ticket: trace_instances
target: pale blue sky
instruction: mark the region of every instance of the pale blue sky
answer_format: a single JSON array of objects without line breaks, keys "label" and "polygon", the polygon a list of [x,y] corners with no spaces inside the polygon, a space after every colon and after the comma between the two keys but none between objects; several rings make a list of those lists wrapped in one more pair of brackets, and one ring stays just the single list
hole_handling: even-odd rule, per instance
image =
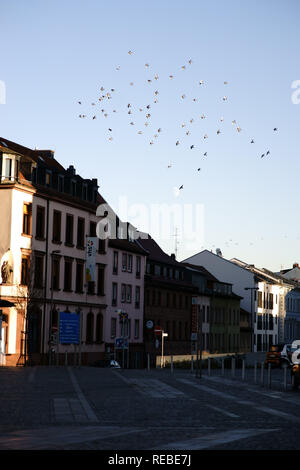
[{"label": "pale blue sky", "polygon": [[[48,0],[0,1],[1,15],[0,48],[1,58],[0,79],[6,83],[6,105],[0,105],[1,136],[30,147],[55,149],[57,159],[65,166],[72,164],[83,177],[98,177],[101,193],[117,211],[119,195],[127,196],[129,204],[203,204],[205,212],[204,226],[205,240],[202,246],[208,249],[220,248],[226,258],[234,257],[276,270],[300,260],[299,189],[299,142],[300,106],[291,103],[292,81],[300,79],[299,60],[299,22],[300,6],[298,0],[222,1],[100,1]],[[106,92],[114,87],[113,100],[98,102],[102,85]],[[185,249],[184,240],[180,240],[178,258],[182,259],[194,253]],[[167,252],[174,252],[174,237],[169,241],[158,241]],[[148,129],[144,125],[146,104],[151,104]],[[173,188],[184,184],[178,198],[174,197]],[[231,122],[234,118],[243,130],[239,134]],[[132,103],[133,115],[127,115],[127,103]],[[155,90],[159,90],[158,103],[153,103]],[[160,126],[162,130],[158,138],[152,138]],[[103,118],[102,107],[109,113],[108,118]],[[268,150],[272,153],[266,158],[259,157]],[[79,120],[78,114],[87,114],[88,118]]]}]

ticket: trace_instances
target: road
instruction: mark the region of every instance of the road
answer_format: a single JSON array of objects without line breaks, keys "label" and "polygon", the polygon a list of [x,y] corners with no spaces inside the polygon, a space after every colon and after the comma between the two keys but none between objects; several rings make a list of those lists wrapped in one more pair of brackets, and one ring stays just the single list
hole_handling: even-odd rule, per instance
[{"label": "road", "polygon": [[283,390],[282,381],[283,372],[279,370],[272,373],[272,389],[260,385],[260,372],[254,385],[253,370],[246,370],[246,380],[242,381],[238,370],[239,377],[232,378],[229,370],[226,377],[220,376],[220,371],[213,371],[209,378],[205,370],[201,379],[189,371],[151,370],[124,370],[89,367],[52,367],[0,368],[0,383],[2,394],[0,413],[0,449],[21,449],[126,450],[224,450],[300,450],[299,430],[300,426],[300,391],[293,391],[289,383],[287,392]]}]

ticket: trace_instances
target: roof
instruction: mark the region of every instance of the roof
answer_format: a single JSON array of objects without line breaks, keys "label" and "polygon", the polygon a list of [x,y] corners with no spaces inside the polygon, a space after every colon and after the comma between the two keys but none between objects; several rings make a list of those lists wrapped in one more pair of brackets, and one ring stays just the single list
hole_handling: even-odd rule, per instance
[{"label": "roof", "polygon": [[232,285],[229,283],[225,283],[221,281],[220,281],[207,270],[202,266],[192,265],[194,264],[186,263],[182,262],[182,264],[188,268],[195,270],[206,276],[206,278],[210,280],[215,282],[219,282],[223,284],[228,284]]},{"label": "roof", "polygon": [[109,245],[110,247],[122,250],[131,252],[138,253],[144,256],[147,256],[147,251],[142,248],[136,241],[130,241],[126,239],[109,239]]},{"label": "roof", "polygon": [[137,240],[139,244],[143,248],[148,252],[148,256],[150,260],[171,265],[180,268],[182,268],[182,263],[179,262],[175,259],[165,253],[156,242],[149,234],[147,239],[144,239],[140,238]]},{"label": "roof", "polygon": [[[56,169],[62,172],[66,171],[62,165],[54,158],[54,152],[51,150],[39,150],[37,149],[33,150],[11,141],[0,136],[0,141],[8,146],[2,148],[7,149],[17,152],[19,154],[26,156],[30,158],[36,162],[43,163],[53,169]],[[52,155],[51,157],[48,155]]]}]

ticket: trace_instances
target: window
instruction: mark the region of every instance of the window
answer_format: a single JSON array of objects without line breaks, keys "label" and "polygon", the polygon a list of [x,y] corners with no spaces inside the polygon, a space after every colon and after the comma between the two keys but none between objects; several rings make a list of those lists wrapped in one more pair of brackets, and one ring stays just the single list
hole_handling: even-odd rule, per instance
[{"label": "window", "polygon": [[127,303],[131,303],[132,299],[132,287],[131,285],[127,285],[126,288],[126,301]]},{"label": "window", "polygon": [[6,178],[10,180],[12,179],[12,159],[8,158],[6,158],[5,161],[5,178]]},{"label": "window", "polygon": [[170,305],[170,295],[171,294],[167,293],[166,298],[166,307],[169,307]]},{"label": "window", "polygon": [[123,284],[121,286],[121,302],[126,302],[126,286],[127,285]]},{"label": "window", "polygon": [[173,321],[173,340],[177,339],[176,338],[176,323],[177,322]]},{"label": "window", "polygon": [[28,285],[29,283],[29,274],[30,264],[30,260],[29,256],[22,256],[21,269],[21,284],[24,285]]},{"label": "window", "polygon": [[273,295],[274,294],[270,293],[269,298],[269,309],[273,309]]},{"label": "window", "polygon": [[105,240],[101,239],[99,239],[98,246],[98,252],[101,253],[105,253],[106,251],[106,249]]},{"label": "window", "polygon": [[53,284],[52,283],[53,290],[59,290],[60,280],[60,258],[53,258],[53,276],[52,280]]},{"label": "window", "polygon": [[67,214],[66,217],[66,226],[65,241],[66,245],[74,246],[73,245],[73,233],[74,219],[73,215]]},{"label": "window", "polygon": [[43,286],[43,263],[44,259],[43,256],[36,255],[35,257],[34,274],[34,286],[37,288],[42,288]]},{"label": "window", "polygon": [[173,297],[173,308],[176,308],[177,303],[176,302],[176,295],[174,292]]},{"label": "window", "polygon": [[142,257],[138,256],[136,258],[136,277],[139,278],[140,278],[141,272],[141,258]]},{"label": "window", "polygon": [[185,307],[187,310],[188,306],[188,296],[185,296]]},{"label": "window", "polygon": [[135,307],[138,308],[140,307],[140,287],[138,286],[136,286],[135,291]]},{"label": "window", "polygon": [[150,304],[150,291],[148,290],[146,290],[146,305],[149,306]]},{"label": "window", "polygon": [[181,340],[182,338],[182,322],[179,322],[178,327],[178,339]]},{"label": "window", "polygon": [[90,311],[87,315],[86,326],[86,343],[93,343],[94,329],[94,314],[91,312]]},{"label": "window", "polygon": [[154,289],[152,292],[152,305],[155,305],[156,301],[156,293]]},{"label": "window", "polygon": [[139,320],[137,319],[135,320],[134,331],[134,335],[135,339],[139,338]]},{"label": "window", "polygon": [[67,291],[71,291],[72,287],[72,260],[65,259],[64,279],[64,290]]},{"label": "window", "polygon": [[111,338],[115,338],[116,336],[116,332],[117,322],[116,318],[111,318]]},{"label": "window", "polygon": [[78,217],[77,234],[77,248],[84,248],[84,243],[85,225],[85,220],[82,218]]},{"label": "window", "polygon": [[45,223],[45,208],[40,206],[37,207],[36,220],[36,238],[43,239],[44,239]]},{"label": "window", "polygon": [[127,259],[127,270],[128,272],[132,272],[132,255],[128,254]]},{"label": "window", "polygon": [[78,262],[77,260],[76,267],[76,292],[78,293],[82,293],[83,291],[83,269],[84,265],[82,262]]},{"label": "window", "polygon": [[60,243],[61,241],[61,212],[59,211],[54,210],[53,215],[53,242]]},{"label": "window", "polygon": [[105,295],[104,292],[104,284],[105,268],[101,266],[98,266],[98,277],[97,290],[97,294],[101,296]]},{"label": "window", "polygon": [[96,237],[96,222],[92,222],[91,220],[90,225],[90,237]]},{"label": "window", "polygon": [[48,170],[46,173],[46,186],[50,186],[51,182],[51,174]]},{"label": "window", "polygon": [[179,295],[179,307],[181,310],[182,306],[182,295]]},{"label": "window", "polygon": [[64,177],[60,175],[58,177],[58,190],[59,192],[63,192],[64,188]]},{"label": "window", "polygon": [[258,293],[258,307],[261,308],[262,308],[262,293],[260,290]]},{"label": "window", "polygon": [[159,290],[158,292],[157,305],[160,306],[161,304],[161,293]]},{"label": "window", "polygon": [[96,343],[101,343],[103,339],[103,317],[102,313],[98,313],[97,315],[96,322]]},{"label": "window", "polygon": [[22,233],[28,235],[32,234],[31,233],[31,217],[32,205],[27,203],[24,203],[23,206],[23,226]]},{"label": "window", "polygon": [[127,269],[127,255],[128,254],[124,253],[122,255],[122,271],[126,271]]},{"label": "window", "polygon": [[117,283],[113,283],[112,286],[112,304],[114,307],[117,303]]},{"label": "window", "polygon": [[113,274],[117,274],[118,272],[118,252],[116,251],[114,251],[113,258]]}]

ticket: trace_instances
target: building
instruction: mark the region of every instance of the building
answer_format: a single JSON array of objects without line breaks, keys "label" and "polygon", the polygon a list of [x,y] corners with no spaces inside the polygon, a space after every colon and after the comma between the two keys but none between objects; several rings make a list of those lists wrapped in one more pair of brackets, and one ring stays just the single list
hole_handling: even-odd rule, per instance
[{"label": "building", "polygon": [[291,280],[299,283],[300,281],[300,268],[298,263],[294,263],[292,268],[281,270],[278,274],[289,280]]},{"label": "building", "polygon": [[145,353],[150,355],[152,365],[156,364],[156,356],[161,356],[162,352],[162,335],[155,336],[154,331],[155,326],[160,326],[163,332],[169,334],[164,340],[164,355],[182,355],[191,354],[191,311],[193,294],[197,293],[197,289],[190,283],[186,279],[185,267],[175,259],[175,255],[168,256],[149,235],[149,239],[139,239],[138,242],[143,249],[148,253],[146,266],[145,283],[144,322],[144,331]]},{"label": "building", "polygon": [[[123,240],[96,239],[99,218],[96,214],[97,207],[106,202],[99,193],[97,179],[84,179],[77,174],[73,164],[66,169],[56,160],[51,150],[32,150],[0,137],[0,210],[2,222],[0,226],[0,261],[1,271],[0,298],[12,302],[14,306],[2,308],[1,349],[6,365],[24,364],[24,360],[32,364],[64,363],[66,352],[72,364],[75,355],[81,358],[81,364],[92,364],[102,361],[113,353],[114,334],[112,330],[116,309],[124,307],[128,311],[131,321],[127,340],[135,345],[130,348],[135,365],[142,362],[136,353],[141,354],[143,339],[143,276],[145,268],[145,253],[136,243]],[[78,314],[71,319],[81,318],[81,340],[79,345],[60,344],[58,339],[60,314],[65,312]],[[96,272],[94,280],[86,278],[86,246],[92,240],[96,241]],[[116,252],[121,263],[127,258],[127,267],[120,266],[118,273],[113,274]],[[115,297],[114,283],[118,285],[120,297]],[[123,304],[124,284],[126,291],[126,302]],[[116,324],[115,335],[121,335]]]},{"label": "building", "polygon": [[228,260],[219,254],[215,254],[207,250],[200,252],[184,261],[203,266],[217,278],[221,281],[231,283],[233,289],[236,294],[242,297],[240,305],[243,310],[243,314],[251,317],[251,325],[246,328],[252,328],[253,334],[251,343],[252,352],[267,350],[271,344],[283,341],[284,337],[285,305],[285,296],[296,284],[266,269],[259,269],[255,267],[237,259]]},{"label": "building", "polygon": [[[131,367],[138,368],[143,367],[144,363],[143,322],[144,300],[144,277],[146,262],[146,252],[136,241],[128,239],[110,239],[108,242],[107,288],[106,289],[108,302],[106,310],[106,324],[104,332],[105,340],[105,349],[108,357],[118,360],[120,364],[126,367]],[[118,342],[122,341],[125,337],[129,347],[126,350],[122,348],[117,349]],[[126,319],[121,319],[122,314],[126,314]]]},{"label": "building", "polygon": [[201,316],[202,334],[202,342],[204,349],[211,353],[238,352],[241,350],[240,343],[240,302],[241,298],[232,292],[232,284],[220,281],[202,266],[197,266],[187,263],[183,263],[186,267],[187,271],[191,277],[190,279],[194,286],[197,285],[198,289],[198,296],[197,300],[198,308],[198,312]]},{"label": "building", "polygon": [[291,343],[295,340],[300,339],[300,288],[294,288],[287,293],[285,297],[285,303],[286,315],[284,327],[284,343]]}]

